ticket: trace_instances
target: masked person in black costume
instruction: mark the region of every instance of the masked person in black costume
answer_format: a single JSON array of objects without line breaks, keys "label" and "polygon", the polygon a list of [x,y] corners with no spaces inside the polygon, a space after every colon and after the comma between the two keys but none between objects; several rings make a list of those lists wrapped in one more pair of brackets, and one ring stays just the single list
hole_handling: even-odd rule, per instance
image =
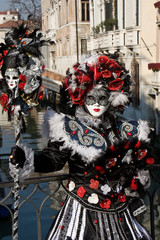
[{"label": "masked person in black costume", "polygon": [[106,239],[111,240],[150,240],[151,238],[146,229],[134,217],[145,210],[142,199],[145,192],[145,188],[149,186],[150,182],[149,169],[154,165],[154,160],[149,137],[150,129],[147,122],[141,120],[137,121],[127,121],[116,116],[116,112],[123,112],[124,107],[129,104],[132,85],[130,78],[126,70],[121,67],[115,60],[110,59],[106,56],[94,55],[79,64],[74,65],[71,73],[65,79],[61,93],[61,113],[59,114],[50,109],[47,110],[44,119],[44,131],[49,140],[48,145],[39,156],[34,155],[32,151],[22,144],[12,149],[12,155],[10,167],[14,169],[14,164],[18,162],[21,168],[26,168],[27,174],[30,168],[37,172],[50,172],[62,169],[67,161],[69,165],[69,181],[68,185],[64,187],[67,193],[67,197],[50,230],[47,237],[48,240],[86,240],[93,239],[102,240]]}]

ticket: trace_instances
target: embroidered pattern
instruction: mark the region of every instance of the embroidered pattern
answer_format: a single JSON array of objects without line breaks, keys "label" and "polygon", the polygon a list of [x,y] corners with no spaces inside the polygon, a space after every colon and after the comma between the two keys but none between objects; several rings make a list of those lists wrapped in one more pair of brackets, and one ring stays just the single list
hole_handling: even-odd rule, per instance
[{"label": "embroidered pattern", "polygon": [[111,143],[111,145],[113,145],[118,142],[118,140],[115,135],[113,131],[112,130],[109,134],[108,138]]},{"label": "embroidered pattern", "polygon": [[98,189],[99,183],[99,181],[92,179],[91,178],[89,187],[92,189]]},{"label": "embroidered pattern", "polygon": [[77,195],[82,198],[83,198],[84,194],[85,196],[86,191],[84,187],[82,186],[80,187],[79,187],[77,191]]},{"label": "embroidered pattern", "polygon": [[111,190],[111,189],[108,184],[105,184],[105,185],[101,187],[101,191],[102,190],[104,195],[107,195]]},{"label": "embroidered pattern", "polygon": [[119,124],[121,124],[119,128],[120,134],[123,139],[133,138],[131,137],[135,136],[134,137],[138,135],[138,131],[137,129],[138,123],[133,121],[131,122],[123,122]]},{"label": "embroidered pattern", "polygon": [[100,203],[100,207],[105,209],[109,209],[111,205],[111,203],[110,199],[106,198],[105,200]]},{"label": "embroidered pattern", "polygon": [[69,191],[73,191],[75,188],[75,183],[72,181],[70,181],[69,186]]},{"label": "embroidered pattern", "polygon": [[65,129],[68,134],[69,134],[72,141],[75,140],[79,143],[78,144],[89,147],[91,146],[96,148],[97,149],[105,150],[107,148],[107,144],[104,138],[98,133],[92,129],[87,127],[83,124],[76,120],[75,122],[75,120],[68,117],[65,117]]},{"label": "embroidered pattern", "polygon": [[89,198],[88,196],[88,202],[92,204],[97,204],[99,201],[98,195],[94,193],[93,192]]}]

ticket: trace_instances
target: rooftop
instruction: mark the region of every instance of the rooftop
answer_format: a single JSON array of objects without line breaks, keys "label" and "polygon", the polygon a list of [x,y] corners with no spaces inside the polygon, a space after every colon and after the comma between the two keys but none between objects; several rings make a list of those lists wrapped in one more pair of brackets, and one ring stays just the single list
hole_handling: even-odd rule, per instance
[{"label": "rooftop", "polygon": [[8,10],[4,11],[0,11],[0,15],[4,15],[13,14],[18,14],[18,11],[14,10],[15,11],[11,10]]},{"label": "rooftop", "polygon": [[12,20],[10,20],[4,23],[0,24],[0,28],[10,28],[15,27],[21,24],[22,24],[23,21],[21,20],[16,20],[18,21]]}]

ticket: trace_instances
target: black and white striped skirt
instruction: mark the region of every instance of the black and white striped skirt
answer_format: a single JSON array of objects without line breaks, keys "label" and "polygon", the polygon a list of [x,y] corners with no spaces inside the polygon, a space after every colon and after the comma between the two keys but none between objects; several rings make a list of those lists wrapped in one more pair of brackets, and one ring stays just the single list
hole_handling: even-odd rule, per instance
[{"label": "black and white striped skirt", "polygon": [[62,208],[58,214],[54,222],[51,227],[46,240],[141,240],[152,240],[145,228],[140,225],[137,221],[130,213],[129,209],[127,208],[121,212],[115,211],[114,214],[104,212],[92,211],[83,207],[78,201],[69,196],[68,196]]}]

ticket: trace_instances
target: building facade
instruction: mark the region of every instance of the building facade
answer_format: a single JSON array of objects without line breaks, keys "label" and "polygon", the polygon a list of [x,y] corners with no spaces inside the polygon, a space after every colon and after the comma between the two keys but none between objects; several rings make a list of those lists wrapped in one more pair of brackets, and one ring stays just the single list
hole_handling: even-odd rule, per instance
[{"label": "building facade", "polygon": [[19,16],[19,14],[18,10],[16,11],[8,10],[6,11],[0,11],[0,23],[2,24],[8,21],[13,20],[11,21],[18,20]]},{"label": "building facade", "polygon": [[[155,8],[155,0],[96,0],[42,0],[42,30],[45,38],[50,42],[44,51],[44,55],[46,60],[46,68],[56,72],[65,75],[67,68],[72,66],[75,62],[81,60],[84,54],[102,53],[116,58],[123,65],[128,69],[134,82],[135,86],[133,94],[133,101],[128,109],[125,109],[124,116],[130,119],[141,119],[148,120],[156,130],[157,135],[160,129],[157,126],[157,103],[155,91],[155,84],[157,84],[154,72],[148,69],[148,64],[156,61],[157,57],[158,46],[157,39],[157,29],[159,25],[157,23],[157,16]],[[156,4],[156,9],[160,8]]]},{"label": "building facade", "polygon": [[96,1],[90,0],[90,28],[91,34],[87,44],[87,49],[89,53],[98,52],[106,53],[106,54],[117,58],[129,71],[135,84],[135,89],[133,95],[133,101],[130,108],[125,110],[124,115],[130,119],[142,119],[149,120],[154,127],[155,125],[155,98],[150,93],[152,89],[152,73],[148,69],[148,63],[152,62],[156,55],[156,16],[154,6],[155,0],[148,0],[150,1],[142,0],[98,0]]},{"label": "building facade", "polygon": [[19,12],[17,11],[13,11],[10,10],[6,11],[0,11],[0,42],[4,42],[5,34],[14,26],[15,26],[18,21],[19,17]]},{"label": "building facade", "polygon": [[150,93],[155,100],[155,111],[156,127],[155,125],[157,135],[160,134],[160,1],[154,3],[154,7],[153,5],[155,11],[156,17],[155,26],[156,24],[156,55],[155,60],[154,58],[152,63],[151,61],[148,65],[148,69],[151,70],[152,74],[151,82],[152,86]]},{"label": "building facade", "polygon": [[42,0],[42,31],[44,36],[49,42],[48,46],[44,49],[44,53],[45,59],[47,59],[45,63],[47,68],[52,70],[58,73],[65,75],[67,68],[71,66],[82,58],[83,54],[87,54],[87,39],[90,34],[90,22],[89,0]]}]

